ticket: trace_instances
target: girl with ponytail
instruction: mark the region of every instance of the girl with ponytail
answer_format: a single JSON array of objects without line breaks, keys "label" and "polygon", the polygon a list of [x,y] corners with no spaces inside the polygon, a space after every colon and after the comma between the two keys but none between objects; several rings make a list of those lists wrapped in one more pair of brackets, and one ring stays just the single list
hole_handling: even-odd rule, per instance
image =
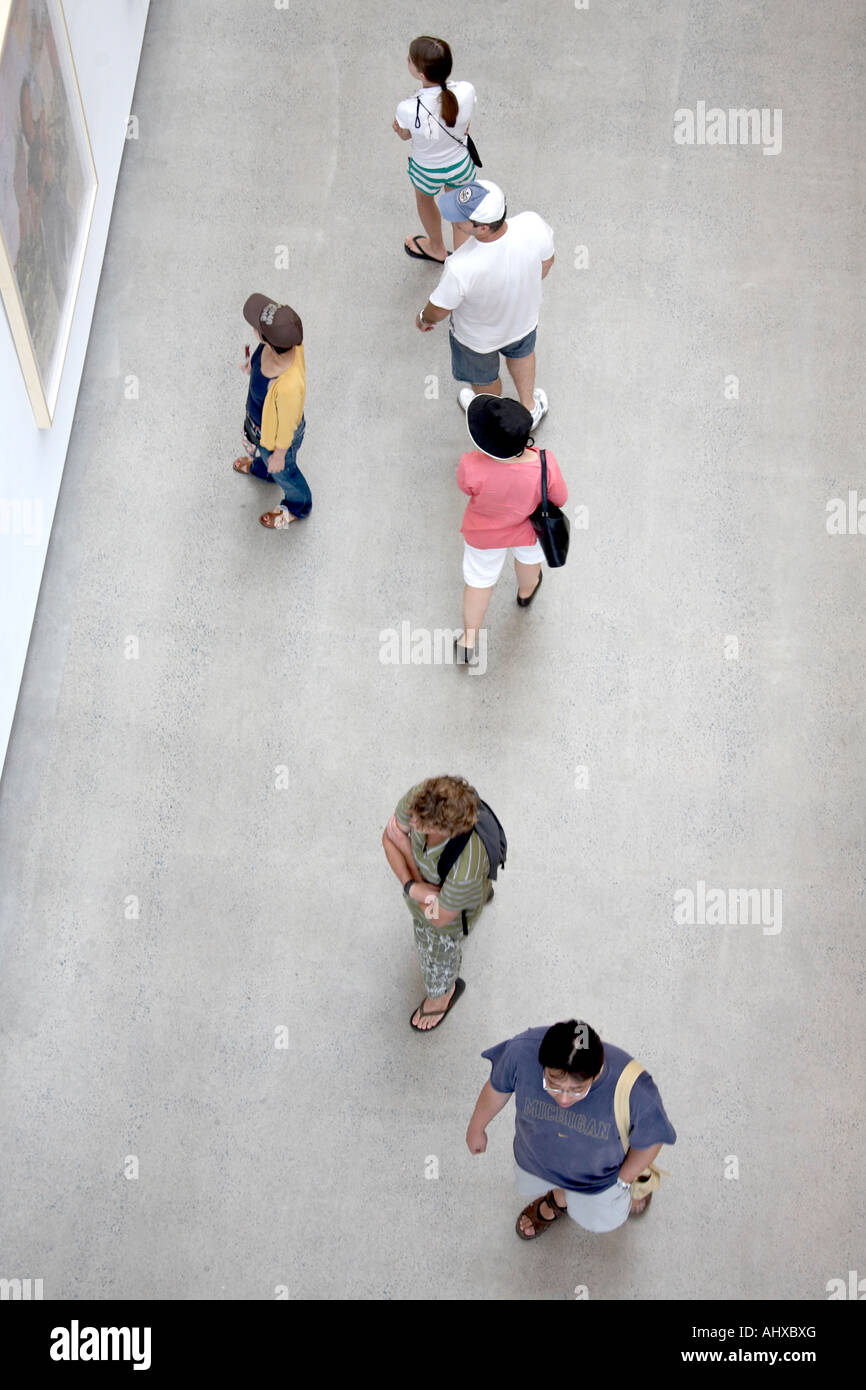
[{"label": "girl with ponytail", "polygon": [[[446,41],[428,36],[422,36],[413,40],[409,47],[408,70],[421,85],[413,97],[400,103],[392,127],[401,139],[412,141],[408,172],[415,189],[417,209],[426,235],[407,237],[404,246],[407,254],[415,259],[444,263],[447,253],[442,236],[441,218],[434,197],[444,190],[473,182],[477,169],[466,146],[466,136],[476,100],[475,89],[471,83],[449,81],[453,56]],[[455,251],[467,238],[454,225],[453,234]]]}]

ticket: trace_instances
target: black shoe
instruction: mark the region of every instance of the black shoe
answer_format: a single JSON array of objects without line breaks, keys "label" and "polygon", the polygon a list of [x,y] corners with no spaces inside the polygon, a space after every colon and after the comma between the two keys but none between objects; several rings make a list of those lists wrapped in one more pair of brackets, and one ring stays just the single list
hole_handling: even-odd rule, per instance
[{"label": "black shoe", "polygon": [[459,667],[475,667],[479,665],[477,650],[474,648],[468,648],[459,642],[459,638],[454,640],[455,664]]},{"label": "black shoe", "polygon": [[490,903],[495,895],[495,889],[491,886],[488,894],[485,900],[485,905]]},{"label": "black shoe", "polygon": [[543,570],[540,571],[538,581],[531,595],[527,598],[521,598],[518,592],[517,601],[518,606],[525,608],[531,605],[534,599],[543,579]]}]

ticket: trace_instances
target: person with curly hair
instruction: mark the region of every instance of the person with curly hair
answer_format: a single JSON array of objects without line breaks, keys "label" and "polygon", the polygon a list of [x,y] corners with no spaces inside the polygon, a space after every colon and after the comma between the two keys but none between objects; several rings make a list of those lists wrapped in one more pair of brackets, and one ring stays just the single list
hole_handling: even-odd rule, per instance
[{"label": "person with curly hair", "polygon": [[[402,887],[410,913],[427,994],[409,1019],[413,1030],[425,1032],[437,1028],[466,987],[459,975],[462,959],[461,941],[474,928],[486,903],[494,896],[489,880],[490,862],[481,836],[473,831],[478,818],[478,795],[462,777],[437,776],[415,785],[400,799],[381,839],[388,863]],[[466,842],[442,883],[437,866],[450,839],[466,835]]]}]

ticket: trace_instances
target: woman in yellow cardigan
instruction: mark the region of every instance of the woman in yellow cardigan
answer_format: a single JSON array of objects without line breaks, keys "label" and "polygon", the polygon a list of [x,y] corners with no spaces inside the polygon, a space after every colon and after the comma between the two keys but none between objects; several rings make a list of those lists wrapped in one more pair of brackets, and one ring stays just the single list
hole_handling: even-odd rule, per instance
[{"label": "woman in yellow cardigan", "polygon": [[297,465],[297,454],[304,437],[305,365],[301,319],[289,306],[277,304],[264,295],[254,293],[246,302],[243,315],[256,332],[261,343],[244,366],[250,377],[244,433],[247,455],[234,461],[234,471],[277,483],[282,487],[284,495],[281,506],[260,516],[260,523],[270,529],[285,529],[294,521],[306,516],[312,507],[310,488]]}]

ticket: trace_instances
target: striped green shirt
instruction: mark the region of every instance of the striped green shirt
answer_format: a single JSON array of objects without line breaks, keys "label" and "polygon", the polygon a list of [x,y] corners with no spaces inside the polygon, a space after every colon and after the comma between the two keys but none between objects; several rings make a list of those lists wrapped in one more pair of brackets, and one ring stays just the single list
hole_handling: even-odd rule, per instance
[{"label": "striped green shirt", "polygon": [[[465,910],[470,924],[484,905],[488,891],[489,859],[479,834],[473,833],[461,854],[450,870],[439,894],[439,903],[445,911],[458,913],[458,919],[450,925],[452,929],[460,925],[460,913]],[[448,841],[428,848],[426,836],[410,827],[408,805],[418,787],[414,787],[402,797],[395,810],[395,817],[402,828],[407,831],[415,860],[425,880],[435,885],[439,882],[438,862]],[[423,906],[407,898],[412,915],[435,929],[437,922],[426,919]]]}]

